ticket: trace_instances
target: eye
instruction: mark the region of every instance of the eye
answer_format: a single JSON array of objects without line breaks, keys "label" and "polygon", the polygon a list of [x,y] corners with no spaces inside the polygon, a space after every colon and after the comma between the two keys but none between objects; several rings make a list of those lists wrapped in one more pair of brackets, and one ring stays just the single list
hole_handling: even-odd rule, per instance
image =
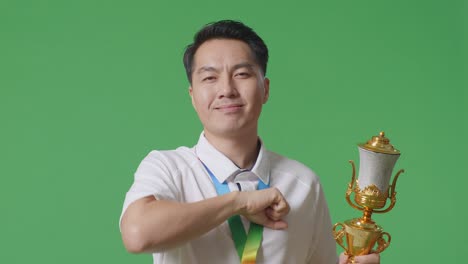
[{"label": "eye", "polygon": [[215,76],[207,76],[203,78],[202,77],[202,82],[211,82],[217,79],[216,78]]},{"label": "eye", "polygon": [[251,74],[250,73],[245,71],[242,71],[237,73],[236,72],[235,77],[242,78],[247,78],[251,76]]}]

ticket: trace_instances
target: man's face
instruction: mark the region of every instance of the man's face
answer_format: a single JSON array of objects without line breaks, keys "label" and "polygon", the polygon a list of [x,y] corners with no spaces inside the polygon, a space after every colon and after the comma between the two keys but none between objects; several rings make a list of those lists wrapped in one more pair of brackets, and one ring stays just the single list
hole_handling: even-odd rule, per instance
[{"label": "man's face", "polygon": [[257,132],[257,126],[263,103],[267,101],[269,93],[269,80],[264,78],[260,68],[254,58],[249,46],[243,41],[227,39],[214,39],[205,42],[199,47],[194,56],[192,83],[189,89],[193,105],[204,127],[205,134],[221,137],[235,137],[247,135]]}]

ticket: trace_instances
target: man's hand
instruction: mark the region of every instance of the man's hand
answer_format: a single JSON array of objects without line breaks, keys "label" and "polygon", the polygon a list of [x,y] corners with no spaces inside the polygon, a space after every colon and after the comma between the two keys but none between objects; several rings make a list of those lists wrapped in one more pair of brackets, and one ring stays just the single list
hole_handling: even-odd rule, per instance
[{"label": "man's hand", "polygon": [[272,229],[283,229],[287,228],[287,223],[281,219],[288,214],[290,209],[289,205],[281,193],[277,188],[268,188],[268,189],[246,192],[239,192],[239,196],[237,202],[240,208],[240,214],[244,216],[253,222]]},{"label": "man's hand", "polygon": [[[355,263],[358,264],[380,264],[380,255],[375,253],[372,254],[359,256],[355,256],[354,259]],[[347,264],[351,262],[348,262],[348,256],[341,252],[339,264]]]}]

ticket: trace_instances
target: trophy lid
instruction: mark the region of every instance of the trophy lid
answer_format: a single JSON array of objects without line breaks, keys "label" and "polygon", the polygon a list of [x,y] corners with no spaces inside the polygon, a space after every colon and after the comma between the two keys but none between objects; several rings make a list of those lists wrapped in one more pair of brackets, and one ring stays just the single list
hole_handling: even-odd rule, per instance
[{"label": "trophy lid", "polygon": [[371,140],[367,141],[367,143],[358,144],[358,146],[364,149],[375,152],[380,153],[397,155],[401,154],[399,153],[401,152],[394,148],[389,139],[385,137],[385,133],[383,131],[379,133],[379,136],[373,136]]}]

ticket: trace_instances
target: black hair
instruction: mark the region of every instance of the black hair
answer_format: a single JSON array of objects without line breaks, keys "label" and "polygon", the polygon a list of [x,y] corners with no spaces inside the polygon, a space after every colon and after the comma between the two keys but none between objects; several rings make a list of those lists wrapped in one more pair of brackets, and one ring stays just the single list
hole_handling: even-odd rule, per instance
[{"label": "black hair", "polygon": [[254,58],[260,67],[265,76],[266,72],[268,59],[268,48],[262,39],[249,27],[239,21],[229,20],[223,20],[211,23],[206,25],[195,34],[193,42],[186,47],[183,58],[184,65],[189,82],[191,83],[192,79],[192,75],[194,55],[198,48],[205,42],[212,39],[233,39],[245,42],[250,48],[254,56]]}]

